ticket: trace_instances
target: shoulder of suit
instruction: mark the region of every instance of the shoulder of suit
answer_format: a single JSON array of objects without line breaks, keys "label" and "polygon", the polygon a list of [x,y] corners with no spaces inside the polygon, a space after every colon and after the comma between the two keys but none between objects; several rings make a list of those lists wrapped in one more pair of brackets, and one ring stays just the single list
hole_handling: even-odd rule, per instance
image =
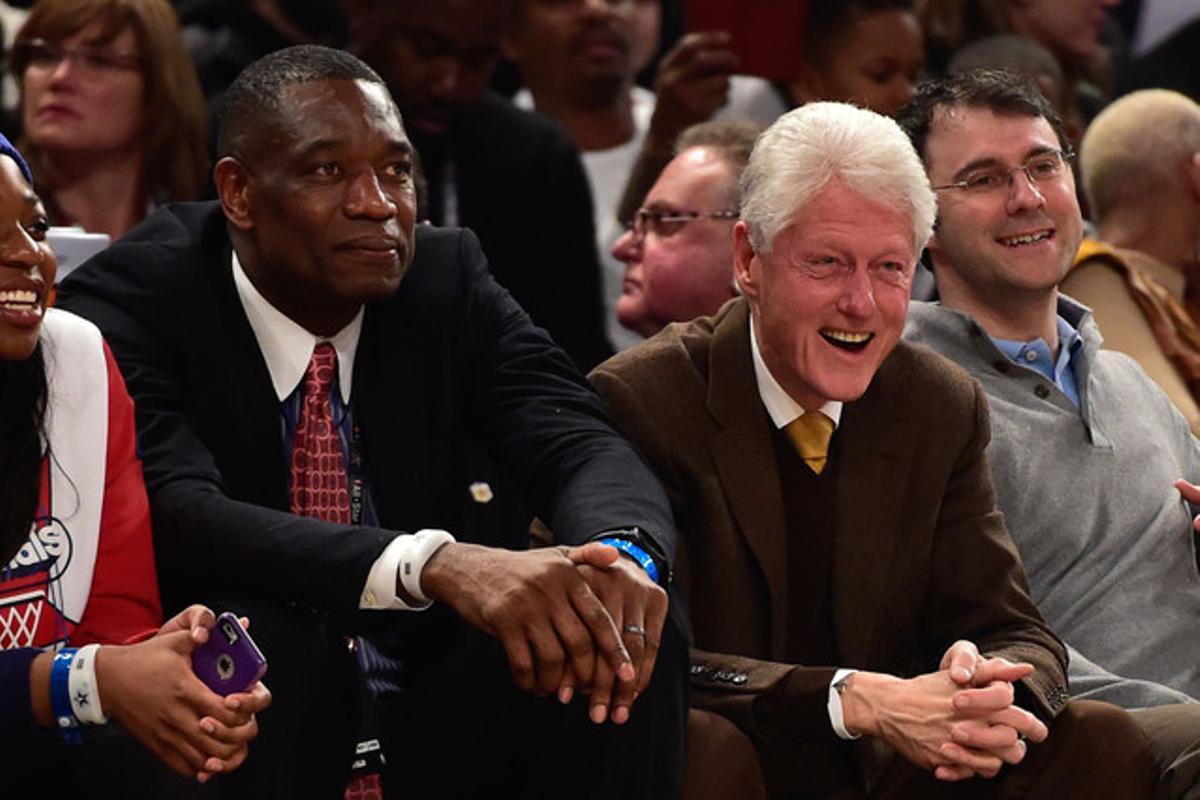
[{"label": "shoulder of suit", "polygon": [[705,317],[685,323],[671,323],[658,333],[644,341],[615,355],[594,369],[594,373],[605,372],[631,381],[666,372],[677,375],[681,371],[692,371],[702,374],[707,372],[708,355],[713,335],[713,318]]}]

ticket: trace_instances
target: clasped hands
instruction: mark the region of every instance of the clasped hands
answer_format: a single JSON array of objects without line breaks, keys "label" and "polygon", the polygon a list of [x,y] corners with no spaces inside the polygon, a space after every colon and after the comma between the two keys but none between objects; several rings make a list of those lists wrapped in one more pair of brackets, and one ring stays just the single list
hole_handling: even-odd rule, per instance
[{"label": "clasped hands", "polygon": [[517,551],[454,542],[441,547],[427,562],[420,578],[424,594],[449,605],[469,623],[497,638],[505,649],[516,686],[543,695],[555,694],[562,703],[570,702],[577,691],[589,694],[589,715],[593,722],[625,723],[636,698],[648,685],[659,648],[668,605],[665,591],[651,581],[642,568],[612,547],[598,543]]},{"label": "clasped hands", "polygon": [[993,778],[1004,764],[1018,764],[1026,755],[1026,741],[1042,742],[1049,733],[1045,725],[1029,712],[1014,705],[1013,683],[1033,673],[1033,665],[982,656],[971,642],[960,640],[947,649],[937,671],[906,680],[878,673],[860,672],[849,677],[842,698],[845,723],[850,732],[882,737],[908,760],[934,772],[939,780],[954,781],[975,777]]},{"label": "clasped hands", "polygon": [[151,639],[130,646],[102,647],[98,652],[96,667],[102,707],[107,715],[121,724],[127,731],[175,771],[204,783],[215,775],[236,769],[245,759],[249,742],[258,734],[255,714],[268,706],[271,694],[260,681],[247,692],[220,697],[203,684],[192,670],[191,653],[207,640],[216,620],[211,610],[194,604],[170,620]]}]

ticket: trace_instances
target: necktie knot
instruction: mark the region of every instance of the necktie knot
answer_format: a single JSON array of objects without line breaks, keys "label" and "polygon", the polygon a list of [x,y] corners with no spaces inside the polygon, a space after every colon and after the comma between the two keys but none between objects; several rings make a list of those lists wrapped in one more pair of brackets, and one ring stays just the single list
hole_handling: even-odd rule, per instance
[{"label": "necktie knot", "polygon": [[337,357],[336,350],[330,342],[321,342],[315,346],[307,369],[304,378],[304,389],[306,398],[322,397],[328,394],[332,387],[337,365]]},{"label": "necktie knot", "polygon": [[819,410],[805,413],[787,425],[785,431],[802,459],[816,474],[820,474],[826,466],[829,443],[834,430],[834,421]]}]

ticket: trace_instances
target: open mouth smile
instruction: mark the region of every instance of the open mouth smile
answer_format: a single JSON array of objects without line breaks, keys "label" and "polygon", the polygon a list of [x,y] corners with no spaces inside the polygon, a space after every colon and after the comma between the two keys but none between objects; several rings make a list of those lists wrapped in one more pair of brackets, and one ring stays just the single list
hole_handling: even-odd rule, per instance
[{"label": "open mouth smile", "polygon": [[36,310],[40,310],[39,297],[38,293],[30,290],[6,290],[0,292],[0,308],[9,311],[27,312]]},{"label": "open mouth smile", "polygon": [[1010,248],[1014,248],[1036,243],[1050,239],[1053,235],[1053,231],[1049,230],[1045,230],[1009,237],[999,237],[997,241]]},{"label": "open mouth smile", "polygon": [[831,345],[850,352],[858,352],[866,348],[876,334],[869,332],[860,332],[844,331],[833,329],[822,329],[819,334]]}]

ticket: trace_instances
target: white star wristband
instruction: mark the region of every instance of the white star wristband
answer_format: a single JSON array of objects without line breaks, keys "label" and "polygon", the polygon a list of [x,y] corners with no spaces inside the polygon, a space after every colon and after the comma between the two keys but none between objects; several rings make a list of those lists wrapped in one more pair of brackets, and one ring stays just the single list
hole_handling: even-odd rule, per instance
[{"label": "white star wristband", "polygon": [[71,708],[80,723],[94,725],[106,724],[109,720],[104,714],[101,703],[95,671],[95,661],[100,644],[90,644],[78,649],[70,668],[68,685]]}]

